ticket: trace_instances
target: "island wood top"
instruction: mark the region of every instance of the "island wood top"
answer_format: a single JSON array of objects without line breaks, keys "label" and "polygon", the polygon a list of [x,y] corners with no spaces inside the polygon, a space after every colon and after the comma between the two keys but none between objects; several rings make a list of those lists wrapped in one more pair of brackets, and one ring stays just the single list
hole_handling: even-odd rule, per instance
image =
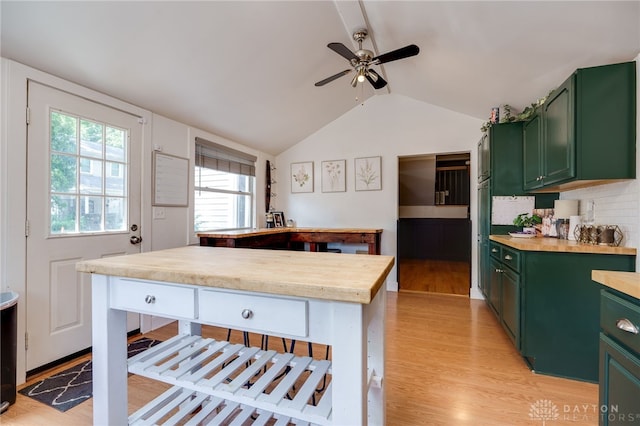
[{"label": "island wood top", "polygon": [[640,299],[640,273],[632,272],[609,271],[603,270],[592,270],[592,279],[597,282],[635,298]]},{"label": "island wood top", "polygon": [[77,262],[76,271],[116,276],[247,291],[365,304],[369,304],[382,286],[394,263],[393,256],[378,256],[292,251],[192,246]]},{"label": "island wood top", "polygon": [[324,233],[347,234],[378,234],[382,233],[383,229],[339,228],[316,228],[282,227],[277,228],[268,228],[250,229],[223,231],[201,232],[196,234],[198,237],[217,238],[240,238],[285,233]]},{"label": "island wood top", "polygon": [[585,244],[574,241],[554,238],[537,237],[531,238],[516,238],[506,235],[490,235],[490,240],[494,241],[519,250],[528,251],[534,251],[574,253],[595,254],[630,255],[636,256],[636,248]]}]

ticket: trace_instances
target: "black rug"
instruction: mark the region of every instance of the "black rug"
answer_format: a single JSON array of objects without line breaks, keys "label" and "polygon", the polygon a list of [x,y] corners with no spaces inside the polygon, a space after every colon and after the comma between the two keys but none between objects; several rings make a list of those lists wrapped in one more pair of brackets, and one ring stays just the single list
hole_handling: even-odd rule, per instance
[{"label": "black rug", "polygon": [[[46,378],[20,390],[19,393],[48,405],[62,412],[69,410],[82,402],[92,397],[92,361],[88,360],[56,374]],[[151,347],[161,343],[161,341],[146,338],[142,338],[128,344],[128,357],[131,357]]]}]

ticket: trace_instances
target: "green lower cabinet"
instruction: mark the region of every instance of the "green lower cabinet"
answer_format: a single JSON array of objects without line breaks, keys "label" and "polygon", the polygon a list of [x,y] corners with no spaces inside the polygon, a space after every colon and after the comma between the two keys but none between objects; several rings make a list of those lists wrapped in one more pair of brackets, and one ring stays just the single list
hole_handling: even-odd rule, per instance
[{"label": "green lower cabinet", "polygon": [[600,361],[599,406],[601,410],[600,425],[619,425],[640,424],[640,356],[629,351],[605,335],[600,333]]},{"label": "green lower cabinet", "polygon": [[501,303],[502,298],[501,293],[502,295],[502,264],[494,258],[491,258],[490,263],[490,272],[488,294],[488,300],[489,306],[498,317],[500,319],[501,312],[502,308]]},{"label": "green lower cabinet", "polygon": [[517,252],[512,249],[501,247],[492,242],[491,247],[490,272],[488,295],[487,301],[490,307],[494,312],[509,338],[511,339],[518,350],[520,349],[520,336],[521,324],[520,307],[521,303],[520,288],[520,278],[517,272],[518,268],[518,263],[513,263],[514,260],[519,259]]},{"label": "green lower cabinet", "polygon": [[521,251],[491,241],[490,281],[487,302],[498,317],[505,331],[534,372],[591,382],[598,382],[599,368],[600,293],[603,286],[591,280],[591,270],[635,271],[635,256],[552,252]]},{"label": "green lower cabinet", "polygon": [[520,321],[520,282],[519,275],[507,268],[503,268],[501,288],[502,290],[502,315],[501,322],[507,334],[513,342],[516,348],[520,350],[520,330],[521,326]]},{"label": "green lower cabinet", "polygon": [[600,290],[604,287],[591,279],[591,270],[635,271],[635,256],[623,255],[541,252],[524,251],[522,255],[523,268],[521,272],[521,282],[523,297],[521,310],[523,318],[521,351],[535,372],[592,382],[598,382],[599,333],[600,327]]},{"label": "green lower cabinet", "polygon": [[640,425],[640,300],[625,294],[607,288],[601,291],[600,306],[600,358],[599,381],[599,405],[601,409],[600,425],[621,425],[633,424]]}]

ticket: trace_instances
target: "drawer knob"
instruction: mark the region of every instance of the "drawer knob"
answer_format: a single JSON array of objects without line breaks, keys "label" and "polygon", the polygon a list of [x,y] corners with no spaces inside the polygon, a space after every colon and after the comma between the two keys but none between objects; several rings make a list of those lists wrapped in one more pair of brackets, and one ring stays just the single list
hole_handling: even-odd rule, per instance
[{"label": "drawer knob", "polygon": [[514,258],[510,255],[505,255],[504,258],[505,260],[509,260],[509,261],[513,259]]},{"label": "drawer knob", "polygon": [[251,318],[253,316],[253,312],[249,309],[243,309],[241,314],[242,316],[242,318],[247,319]]},{"label": "drawer knob", "polygon": [[494,248],[490,251],[493,253],[497,253],[499,251],[495,248]]},{"label": "drawer knob", "polygon": [[147,295],[145,298],[145,302],[148,304],[152,304],[155,303],[156,299],[155,296],[151,295]]},{"label": "drawer knob", "polygon": [[639,334],[639,330],[637,326],[633,324],[630,320],[629,320],[625,318],[623,319],[618,319],[616,322],[616,327],[621,330],[634,334]]}]

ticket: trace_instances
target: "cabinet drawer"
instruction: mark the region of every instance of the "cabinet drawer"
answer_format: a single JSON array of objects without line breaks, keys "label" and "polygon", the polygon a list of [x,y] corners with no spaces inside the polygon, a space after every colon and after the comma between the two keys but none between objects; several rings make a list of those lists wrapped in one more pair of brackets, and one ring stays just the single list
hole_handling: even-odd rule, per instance
[{"label": "cabinet drawer", "polygon": [[500,260],[504,265],[509,267],[516,272],[520,272],[520,253],[518,250],[514,250],[506,247],[502,247]]},{"label": "cabinet drawer", "polygon": [[499,260],[501,260],[501,251],[502,246],[497,243],[490,241],[490,249],[489,249],[491,257],[493,257]]},{"label": "cabinet drawer", "polygon": [[199,290],[199,318],[205,322],[236,329],[266,333],[283,334],[293,336],[304,337],[308,336],[308,302],[304,300],[292,299],[277,297],[252,295],[210,290]]},{"label": "cabinet drawer", "polygon": [[195,319],[195,289],[190,287],[143,282],[126,279],[117,279],[110,284],[110,306],[113,308],[155,315],[174,317],[189,319]]},{"label": "cabinet drawer", "polygon": [[[640,321],[640,306],[632,303],[602,289],[601,293],[600,318],[602,330],[607,334],[613,337],[637,353],[640,353]],[[622,329],[625,326],[633,331],[626,331]]]}]

